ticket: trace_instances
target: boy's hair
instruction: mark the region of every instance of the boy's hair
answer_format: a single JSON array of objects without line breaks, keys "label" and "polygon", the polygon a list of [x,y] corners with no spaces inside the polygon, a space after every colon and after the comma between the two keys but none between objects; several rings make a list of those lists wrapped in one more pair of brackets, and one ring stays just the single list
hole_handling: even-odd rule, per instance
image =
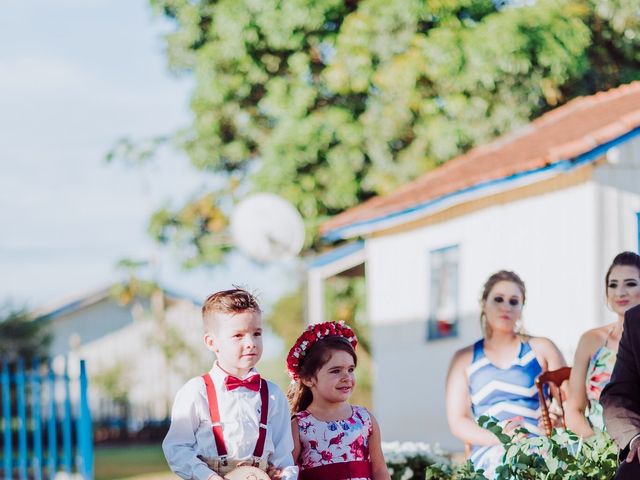
[{"label": "boy's hair", "polygon": [[241,288],[235,288],[228,290],[220,291],[212,294],[206,299],[202,307],[202,315],[205,331],[212,329],[216,326],[215,318],[218,313],[234,315],[245,312],[254,312],[260,314],[262,313],[256,298],[249,292]]}]

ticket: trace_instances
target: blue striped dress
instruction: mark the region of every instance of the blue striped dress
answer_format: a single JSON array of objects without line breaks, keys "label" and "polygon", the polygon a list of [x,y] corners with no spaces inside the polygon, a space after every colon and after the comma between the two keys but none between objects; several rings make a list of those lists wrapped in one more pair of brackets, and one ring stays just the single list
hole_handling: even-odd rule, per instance
[{"label": "blue striped dress", "polygon": [[[538,421],[540,417],[540,406],[534,379],[543,371],[528,342],[521,342],[518,356],[509,367],[504,369],[496,367],[486,356],[484,350],[484,339],[474,343],[473,360],[467,371],[472,411],[475,420],[484,415],[494,417],[502,423],[513,419],[533,434],[540,435]],[[473,447],[471,459],[475,467],[484,469],[486,477],[491,478],[495,475],[495,468],[500,464],[504,451],[502,445]]]}]

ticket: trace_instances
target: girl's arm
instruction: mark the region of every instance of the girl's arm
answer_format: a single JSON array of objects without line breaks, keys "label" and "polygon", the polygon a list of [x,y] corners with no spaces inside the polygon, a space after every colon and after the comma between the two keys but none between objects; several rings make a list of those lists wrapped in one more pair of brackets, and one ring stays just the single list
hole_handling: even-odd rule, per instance
[{"label": "girl's arm", "polygon": [[372,425],[372,432],[369,439],[369,451],[372,470],[372,480],[391,480],[382,451],[381,442],[381,436],[379,426],[375,418],[370,414]]},{"label": "girl's arm", "polygon": [[447,420],[452,434],[464,442],[480,446],[499,444],[498,438],[491,432],[479,426],[472,417],[470,407],[471,403],[469,395],[469,389],[466,369],[471,362],[472,351],[470,347],[457,351],[451,362],[446,381],[445,397]]},{"label": "girl's arm", "polygon": [[292,434],[294,447],[292,452],[294,464],[298,464],[299,459],[301,451],[301,446],[299,434],[298,422],[295,416],[291,421]]},{"label": "girl's arm", "polygon": [[565,419],[567,428],[581,436],[586,438],[591,436],[595,433],[585,417],[585,410],[588,404],[586,392],[586,378],[589,362],[594,350],[595,342],[594,343],[595,336],[590,332],[586,332],[580,339],[576,352],[569,382],[568,397],[564,405]]}]

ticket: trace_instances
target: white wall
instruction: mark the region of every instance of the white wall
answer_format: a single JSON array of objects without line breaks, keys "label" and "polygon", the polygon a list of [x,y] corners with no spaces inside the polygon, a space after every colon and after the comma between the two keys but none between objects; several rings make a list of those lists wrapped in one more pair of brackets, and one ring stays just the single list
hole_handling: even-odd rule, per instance
[{"label": "white wall", "polygon": [[[593,178],[596,185],[596,203],[599,228],[596,234],[598,249],[598,268],[602,298],[604,299],[604,276],[614,256],[623,250],[638,251],[638,226],[637,214],[640,210],[640,135],[632,140],[614,148],[612,152],[606,156],[613,162],[598,166],[595,171]],[[611,319],[611,313],[602,301],[600,309],[600,316],[603,322]]]},{"label": "white wall", "polygon": [[[471,343],[480,337],[478,300],[484,282],[490,274],[500,269],[514,269],[527,285],[527,301],[523,316],[526,329],[533,334],[551,337],[570,360],[581,332],[597,324],[601,301],[600,276],[595,260],[596,202],[596,184],[587,183],[564,190],[488,208],[442,223],[403,233],[367,240],[367,285],[368,311],[373,330],[373,345],[376,362],[374,401],[385,439],[414,439],[440,443],[447,448],[462,448],[449,434],[445,418],[444,381],[449,361],[455,350]],[[459,338],[427,342],[425,338],[426,320],[429,310],[429,251],[454,244],[459,244],[459,302],[462,319]],[[408,377],[414,380],[410,388],[403,387]]]},{"label": "white wall", "polygon": [[96,303],[67,314],[63,314],[51,320],[50,329],[52,336],[52,341],[49,347],[49,352],[51,356],[66,354],[71,348],[70,342],[78,341],[82,343],[90,342],[103,336],[108,333],[125,327],[133,322],[130,309],[119,305],[112,298],[106,298]]}]

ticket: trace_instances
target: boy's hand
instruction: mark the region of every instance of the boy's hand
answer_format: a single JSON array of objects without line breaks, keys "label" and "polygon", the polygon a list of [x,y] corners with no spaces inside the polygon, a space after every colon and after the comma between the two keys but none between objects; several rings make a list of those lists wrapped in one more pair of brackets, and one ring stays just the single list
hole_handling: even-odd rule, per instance
[{"label": "boy's hand", "polygon": [[218,473],[213,472],[208,478],[208,480],[223,480],[225,479],[217,474]]},{"label": "boy's hand", "polygon": [[269,463],[268,466],[266,473],[273,480],[281,480],[282,478],[282,474],[283,470],[274,466],[273,464]]}]

